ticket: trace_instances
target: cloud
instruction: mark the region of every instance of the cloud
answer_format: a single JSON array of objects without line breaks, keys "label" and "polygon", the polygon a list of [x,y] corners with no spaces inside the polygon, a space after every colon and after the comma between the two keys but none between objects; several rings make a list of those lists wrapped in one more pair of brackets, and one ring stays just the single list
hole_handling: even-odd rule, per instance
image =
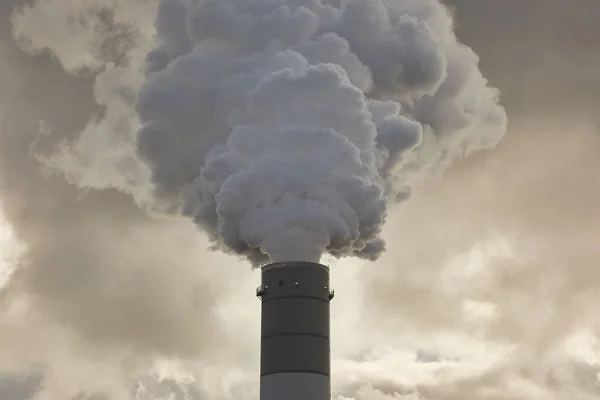
[{"label": "cloud", "polygon": [[25,374],[24,376],[10,375],[0,376],[0,393],[6,398],[13,400],[29,400],[38,390],[41,379],[39,375],[35,374]]},{"label": "cloud", "polygon": [[[94,100],[93,79],[87,76],[69,76],[55,60],[69,60],[68,70],[87,63],[96,48],[87,39],[56,52],[52,57],[42,54],[33,57],[23,53],[12,40],[8,18],[17,2],[1,2],[2,66],[0,112],[0,189],[5,220],[24,249],[10,280],[2,291],[0,362],[8,374],[40,369],[44,377],[35,398],[71,398],[82,393],[111,393],[114,399],[129,397],[129,390],[122,389],[151,368],[155,357],[211,357],[211,345],[226,337],[220,329],[220,316],[216,314],[217,299],[228,294],[218,284],[232,266],[231,260],[206,253],[207,244],[188,222],[175,219],[157,221],[139,208],[131,198],[114,190],[96,191],[80,190],[44,167],[35,154],[74,139],[101,108]],[[22,18],[46,18],[36,7],[48,7],[48,2],[42,2]],[[66,12],[85,12],[65,2],[51,3]],[[44,26],[31,22],[30,28]]]},{"label": "cloud", "polygon": [[[599,44],[582,38],[595,32],[587,16],[599,7],[594,3],[579,2],[577,10],[558,2],[455,2],[458,34],[482,56],[482,69],[501,90],[511,119],[509,133],[494,150],[476,155],[457,164],[441,177],[416,187],[412,198],[396,211],[385,234],[396,243],[374,268],[365,269],[359,277],[367,281],[363,297],[370,310],[360,326],[377,326],[377,331],[367,332],[385,342],[414,343],[415,337],[429,336],[417,342],[462,360],[451,367],[440,365],[435,374],[407,381],[401,373],[381,383],[379,371],[360,379],[365,387],[360,395],[436,399],[472,398],[519,399],[529,398],[586,399],[598,396],[597,321],[595,310],[598,225],[595,216],[598,192],[599,126],[596,114],[599,77],[589,72],[598,67],[598,59],[589,51]],[[473,341],[485,345],[484,362],[499,351],[507,359],[481,371],[445,382],[441,379],[468,369],[468,360],[481,358]],[[445,345],[451,337],[465,337],[472,338],[465,343]],[[576,54],[581,63],[567,62]],[[420,369],[414,364],[408,364],[411,371]]]}]

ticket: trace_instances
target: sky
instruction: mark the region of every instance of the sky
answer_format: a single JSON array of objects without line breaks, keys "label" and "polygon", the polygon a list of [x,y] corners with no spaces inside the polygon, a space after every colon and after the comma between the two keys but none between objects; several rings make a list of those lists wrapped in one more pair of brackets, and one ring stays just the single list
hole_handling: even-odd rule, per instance
[{"label": "sky", "polygon": [[[373,73],[373,82],[353,57],[340,51],[340,62],[351,84],[381,98],[439,90],[434,81],[461,82],[469,96],[456,104],[471,112],[473,129],[453,129],[455,109],[399,96],[404,111],[430,128],[396,146],[397,177],[384,168],[360,179],[384,179],[387,197],[397,196],[384,225],[379,213],[372,214],[386,244],[359,251],[370,231],[345,220],[335,221],[336,232],[358,232],[321,261],[331,264],[336,297],[332,303],[332,397],[341,400],[449,400],[594,399],[600,394],[597,300],[600,225],[595,212],[600,196],[600,123],[596,112],[600,98],[599,4],[593,0],[447,0],[454,17],[454,26],[435,1],[389,0],[388,7],[405,10],[428,27],[410,32],[438,32],[441,52],[419,52],[427,35],[401,42],[365,33],[360,8],[336,31]],[[191,159],[157,130],[142,130],[156,121],[185,143],[188,126],[212,120],[204,108],[186,109],[184,100],[200,101],[201,85],[182,85],[179,98],[166,89],[191,77],[193,64],[177,64],[165,73],[165,63],[187,53],[185,33],[174,28],[181,9],[166,1],[160,10],[156,1],[66,0],[25,1],[5,0],[0,5],[0,198],[2,204],[0,322],[0,398],[14,400],[155,400],[246,399],[257,398],[260,302],[253,297],[260,276],[249,264],[262,261],[249,247],[225,240],[215,243],[214,211],[201,209],[198,194],[220,181],[213,176],[196,177],[196,160],[220,161],[204,154],[216,138],[194,148]],[[227,10],[209,9],[191,33],[194,38],[217,37],[252,54],[261,44],[228,27]],[[273,110],[254,105],[246,116],[234,100],[241,89],[233,86],[219,98],[233,120],[255,123]],[[251,30],[260,40],[276,35],[290,41],[315,21],[300,12],[287,26],[272,25],[274,31]],[[508,119],[506,134],[490,89],[479,77],[470,52],[457,53],[452,31],[480,57],[480,71],[498,91]],[[397,58],[404,60],[415,54],[430,63],[409,64],[401,85],[387,76]],[[229,48],[216,46],[203,49],[211,57],[202,71],[207,74],[230,59]],[[470,79],[452,81],[437,65],[461,65],[465,59]],[[255,155],[253,148],[239,139],[221,154]],[[256,240],[263,233],[231,220],[229,230]],[[276,61],[304,73],[304,60],[288,53]],[[353,139],[363,158],[380,156],[374,149]],[[173,200],[183,193],[187,212],[173,212]],[[164,80],[145,77],[147,61]],[[194,191],[181,191],[184,180],[194,180]],[[161,95],[183,107],[166,108]],[[345,118],[344,108],[326,110]],[[293,48],[310,60],[309,49]],[[229,212],[240,212],[231,197]],[[263,66],[261,57],[246,62]],[[152,39],[157,28],[161,44]],[[282,111],[282,119],[296,116]],[[402,128],[413,126],[397,119]]]}]

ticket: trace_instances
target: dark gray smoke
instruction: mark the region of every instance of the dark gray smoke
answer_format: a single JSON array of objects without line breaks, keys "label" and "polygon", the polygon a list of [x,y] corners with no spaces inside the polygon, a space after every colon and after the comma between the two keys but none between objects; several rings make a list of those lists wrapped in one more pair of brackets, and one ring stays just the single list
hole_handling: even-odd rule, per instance
[{"label": "dark gray smoke", "polygon": [[[506,129],[506,116],[495,89],[489,87],[478,69],[478,57],[454,37],[451,14],[437,1],[351,1],[338,8],[316,1],[200,1],[162,0],[157,18],[158,46],[148,54],[147,75],[140,84],[122,68],[109,68],[97,83],[97,100],[113,112],[95,126],[120,127],[119,137],[136,138],[138,152],[150,169],[155,196],[166,209],[179,209],[205,230],[217,246],[250,259],[254,264],[285,259],[318,261],[325,252],[337,257],[354,256],[375,260],[386,247],[380,236],[390,202],[407,198],[412,180],[426,170],[443,167],[457,157],[495,145]],[[87,130],[71,150],[64,148],[51,165],[62,167],[73,180],[83,186],[118,187],[149,197],[143,186],[144,167],[128,162],[126,167],[108,163],[110,169],[122,171],[121,177],[96,179],[91,167],[99,157],[117,159],[124,147],[91,152],[89,144],[95,132]],[[136,109],[141,127],[137,134],[127,108],[137,87]]]}]

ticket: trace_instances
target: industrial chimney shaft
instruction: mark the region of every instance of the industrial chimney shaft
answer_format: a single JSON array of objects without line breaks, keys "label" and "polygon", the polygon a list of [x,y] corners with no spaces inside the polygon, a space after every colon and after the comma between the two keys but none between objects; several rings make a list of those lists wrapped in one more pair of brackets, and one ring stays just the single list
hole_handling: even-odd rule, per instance
[{"label": "industrial chimney shaft", "polygon": [[261,335],[260,400],[330,400],[331,395],[330,378],[330,301],[335,293],[329,287],[329,267],[320,264],[308,262],[280,262],[267,265],[262,268],[262,283],[257,289],[257,295],[262,301]]}]

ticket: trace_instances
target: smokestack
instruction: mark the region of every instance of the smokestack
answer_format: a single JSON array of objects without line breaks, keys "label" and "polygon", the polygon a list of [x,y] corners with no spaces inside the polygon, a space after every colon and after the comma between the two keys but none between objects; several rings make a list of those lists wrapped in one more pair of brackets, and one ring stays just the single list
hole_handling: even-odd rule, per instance
[{"label": "smokestack", "polygon": [[331,400],[330,376],[330,301],[335,293],[329,288],[329,267],[311,262],[277,262],[262,267],[262,283],[257,289],[257,295],[262,301],[260,391],[260,400],[292,399],[297,400]]}]

